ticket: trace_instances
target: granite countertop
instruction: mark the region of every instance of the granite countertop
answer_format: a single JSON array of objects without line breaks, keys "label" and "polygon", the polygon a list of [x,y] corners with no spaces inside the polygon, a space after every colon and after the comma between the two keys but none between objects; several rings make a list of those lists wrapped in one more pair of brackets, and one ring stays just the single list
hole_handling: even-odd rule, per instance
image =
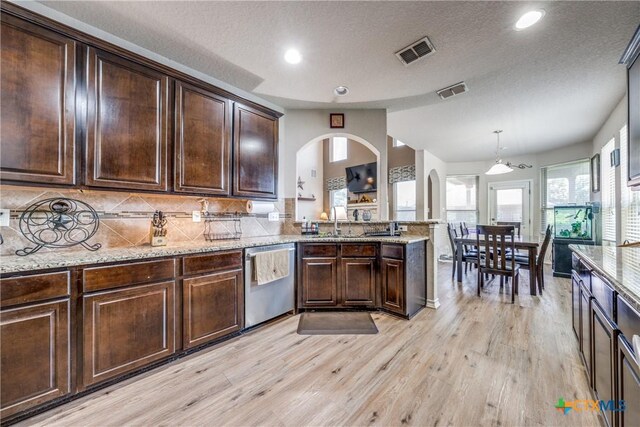
[{"label": "granite countertop", "polygon": [[296,235],[277,235],[273,236],[211,242],[204,241],[197,243],[172,244],[162,247],[152,247],[148,245],[133,247],[102,249],[94,252],[86,251],[60,252],[45,252],[24,256],[11,255],[0,257],[0,274],[4,274],[58,268],[123,261],[147,259],[161,257],[203,253],[278,244],[304,242],[380,242],[406,244],[427,240],[429,237],[408,235],[391,237],[315,237]]},{"label": "granite countertop", "polygon": [[577,253],[587,264],[609,280],[617,292],[625,298],[636,310],[640,311],[640,248],[630,247],[626,248],[622,248],[611,246],[599,246],[569,245],[570,249]]}]

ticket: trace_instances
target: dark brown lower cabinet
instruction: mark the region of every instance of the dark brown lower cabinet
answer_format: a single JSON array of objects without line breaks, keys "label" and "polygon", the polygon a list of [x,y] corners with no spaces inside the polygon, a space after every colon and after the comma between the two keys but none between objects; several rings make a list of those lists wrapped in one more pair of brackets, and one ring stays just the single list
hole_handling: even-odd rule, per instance
[{"label": "dark brown lower cabinet", "polygon": [[577,339],[579,340],[580,334],[580,287],[581,281],[574,270],[572,273],[572,328]]},{"label": "dark brown lower cabinet", "polygon": [[[592,359],[592,386],[598,399],[607,402],[614,400],[615,392],[616,371],[615,360],[617,341],[617,330],[597,301],[593,300],[591,304],[592,346],[593,344]],[[612,410],[605,410],[603,416],[606,424],[610,427],[614,425],[615,419],[615,412]]]},{"label": "dark brown lower cabinet", "polygon": [[591,294],[584,283],[581,283],[580,292],[580,335],[579,346],[581,355],[586,368],[587,376],[590,383],[592,386],[592,369],[591,346],[591,303],[592,299]]},{"label": "dark brown lower cabinet", "polygon": [[381,305],[384,309],[401,314],[405,314],[404,269],[404,263],[402,260],[387,258],[382,258],[381,269]]},{"label": "dark brown lower cabinet", "polygon": [[242,269],[183,279],[183,345],[185,349],[197,346],[237,331],[242,330],[244,315],[244,297],[243,276]]},{"label": "dark brown lower cabinet", "polygon": [[83,296],[83,371],[84,387],[134,370],[150,363],[172,355],[175,350],[175,280],[115,289]]},{"label": "dark brown lower cabinet", "polygon": [[3,419],[24,410],[70,393],[70,359],[69,348],[70,332],[69,311],[69,297],[59,300],[9,309],[0,311],[1,368],[0,389],[0,415]]},{"label": "dark brown lower cabinet", "polygon": [[376,258],[341,258],[341,265],[343,288],[342,302],[346,305],[361,306],[375,306],[376,282]]},{"label": "dark brown lower cabinet", "polygon": [[320,257],[316,258],[303,258],[301,265],[302,291],[302,305],[305,307],[330,307],[338,305],[338,261],[337,257]]},{"label": "dark brown lower cabinet", "polygon": [[629,344],[622,335],[619,335],[617,349],[618,376],[617,385],[618,395],[617,397],[619,401],[624,401],[625,406],[624,411],[618,411],[618,427],[633,427],[640,426],[640,356],[634,354]]}]

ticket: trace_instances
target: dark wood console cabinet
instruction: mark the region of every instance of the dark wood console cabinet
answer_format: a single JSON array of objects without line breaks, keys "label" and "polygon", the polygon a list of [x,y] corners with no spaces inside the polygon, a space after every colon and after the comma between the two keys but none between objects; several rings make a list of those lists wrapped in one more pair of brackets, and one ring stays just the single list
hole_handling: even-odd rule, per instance
[{"label": "dark wood console cabinet", "polygon": [[601,412],[604,425],[611,427],[627,427],[640,425],[640,369],[638,365],[639,356],[635,354],[630,344],[633,335],[640,334],[640,315],[617,293],[604,274],[586,265],[582,259],[574,253],[572,257],[572,317],[573,328],[578,340],[578,346],[595,399],[614,403],[614,408]]}]

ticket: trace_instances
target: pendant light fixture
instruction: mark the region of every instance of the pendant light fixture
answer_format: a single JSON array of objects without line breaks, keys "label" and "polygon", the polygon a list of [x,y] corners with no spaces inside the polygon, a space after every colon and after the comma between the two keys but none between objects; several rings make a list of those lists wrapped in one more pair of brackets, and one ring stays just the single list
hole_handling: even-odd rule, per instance
[{"label": "pendant light fixture", "polygon": [[513,172],[514,168],[523,169],[532,168],[532,166],[524,163],[517,164],[513,164],[510,162],[505,162],[504,164],[499,154],[500,150],[500,141],[499,137],[503,130],[497,130],[493,132],[497,135],[496,162],[485,174],[488,175],[496,175],[508,173]]},{"label": "pendant light fixture", "polygon": [[500,148],[500,140],[499,135],[504,131],[500,130],[496,130],[492,133],[495,133],[497,137],[496,160],[495,164],[484,174],[489,175],[495,175],[508,173],[513,172],[513,169],[506,164],[503,163],[501,158],[499,154]]}]

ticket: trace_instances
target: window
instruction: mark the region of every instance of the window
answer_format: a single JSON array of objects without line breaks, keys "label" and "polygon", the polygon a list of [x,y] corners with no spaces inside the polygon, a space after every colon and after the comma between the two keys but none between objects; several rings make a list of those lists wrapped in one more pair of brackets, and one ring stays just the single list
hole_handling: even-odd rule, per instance
[{"label": "window", "polygon": [[401,141],[397,139],[394,139],[393,142],[393,147],[399,147],[407,145]]},{"label": "window", "polygon": [[477,201],[477,187],[478,176],[450,176],[446,178],[446,200],[447,222],[457,223],[464,222],[470,228],[475,228],[478,220]]},{"label": "window", "polygon": [[584,205],[590,201],[590,182],[589,159],[559,164],[541,168],[541,214],[540,233],[544,233],[548,224],[553,225],[553,209],[555,206],[571,204]]},{"label": "window", "polygon": [[394,212],[394,219],[402,221],[412,221],[416,219],[416,180],[397,182],[394,185],[394,197],[395,201]]},{"label": "window", "polygon": [[601,149],[601,192],[602,214],[602,237],[603,241],[616,242],[616,184],[615,167],[611,167],[610,158],[611,154],[615,148],[615,139],[613,138]]},{"label": "window", "polygon": [[344,189],[330,191],[330,198],[331,208],[338,206],[342,206],[347,207],[347,203],[348,193],[347,188],[342,188]]},{"label": "window", "polygon": [[330,154],[331,162],[335,162],[345,160],[347,159],[347,137],[333,137],[331,140],[330,149],[331,153]]},{"label": "window", "polygon": [[640,191],[632,191],[626,184],[628,177],[628,129],[626,125],[620,130],[620,160],[621,186],[621,204],[620,217],[621,223],[622,241],[636,242],[640,241]]}]

